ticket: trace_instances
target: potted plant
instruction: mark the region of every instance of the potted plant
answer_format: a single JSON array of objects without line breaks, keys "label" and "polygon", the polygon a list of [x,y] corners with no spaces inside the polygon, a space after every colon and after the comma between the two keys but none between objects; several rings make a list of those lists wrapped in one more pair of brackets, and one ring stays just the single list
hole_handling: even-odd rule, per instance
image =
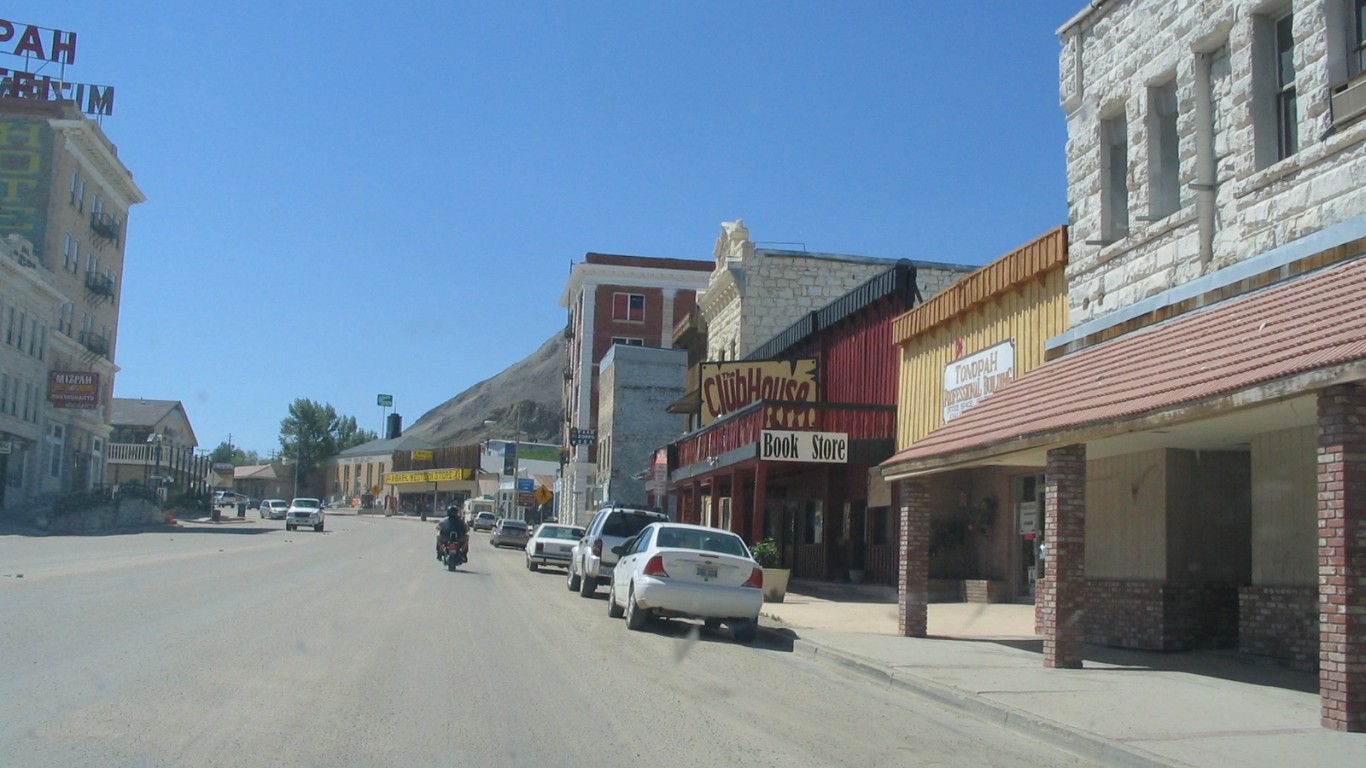
[{"label": "potted plant", "polygon": [[790,576],[790,569],[781,568],[781,554],[778,546],[772,538],[765,538],[751,546],[751,552],[753,557],[763,570],[763,590],[765,602],[783,603]]}]

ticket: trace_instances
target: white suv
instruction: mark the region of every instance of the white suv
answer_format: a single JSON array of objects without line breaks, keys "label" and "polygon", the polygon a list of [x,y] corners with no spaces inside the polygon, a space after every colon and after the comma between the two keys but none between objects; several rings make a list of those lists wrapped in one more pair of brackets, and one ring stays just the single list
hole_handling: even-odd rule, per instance
[{"label": "white suv", "polygon": [[321,533],[324,529],[324,513],[321,501],[315,498],[296,498],[291,501],[285,516],[286,530],[294,530],[302,526],[310,526],[316,531]]},{"label": "white suv", "polygon": [[599,584],[608,584],[618,557],[611,550],[653,522],[669,522],[669,516],[664,512],[646,507],[613,503],[601,507],[589,524],[583,537],[575,544],[567,570],[567,588],[585,597],[593,597]]}]

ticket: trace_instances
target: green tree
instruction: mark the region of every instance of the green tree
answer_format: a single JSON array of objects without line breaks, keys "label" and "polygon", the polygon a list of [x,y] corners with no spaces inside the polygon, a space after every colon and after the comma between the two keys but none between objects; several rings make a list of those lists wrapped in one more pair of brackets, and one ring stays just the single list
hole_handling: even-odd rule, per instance
[{"label": "green tree", "polygon": [[261,463],[259,455],[255,450],[246,451],[225,441],[216,446],[210,454],[210,460],[215,463],[230,463],[236,466],[243,466]]},{"label": "green tree", "polygon": [[359,429],[355,417],[339,416],[333,406],[300,397],[291,403],[288,410],[289,414],[281,423],[280,442],[282,458],[296,467],[300,488],[313,487],[309,484],[318,474],[326,460],[343,450],[376,439],[375,432]]}]

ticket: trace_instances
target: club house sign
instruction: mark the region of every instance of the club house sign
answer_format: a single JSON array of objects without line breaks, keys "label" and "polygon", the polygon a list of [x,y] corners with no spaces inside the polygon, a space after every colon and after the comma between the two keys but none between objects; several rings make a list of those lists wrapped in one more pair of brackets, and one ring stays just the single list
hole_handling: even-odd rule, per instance
[{"label": "club house sign", "polygon": [[1015,378],[1014,343],[1011,339],[950,363],[944,369],[943,400],[943,422],[948,423]]},{"label": "club house sign", "polygon": [[848,463],[848,437],[847,433],[794,431],[764,430],[761,434],[759,453],[759,460],[774,461],[841,463]]}]

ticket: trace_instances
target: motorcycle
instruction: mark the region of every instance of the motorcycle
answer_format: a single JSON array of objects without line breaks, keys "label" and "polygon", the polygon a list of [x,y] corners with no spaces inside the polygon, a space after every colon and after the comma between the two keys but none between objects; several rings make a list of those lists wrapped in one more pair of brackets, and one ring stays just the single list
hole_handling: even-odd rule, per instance
[{"label": "motorcycle", "polygon": [[468,559],[468,552],[466,548],[457,541],[448,543],[444,542],[441,545],[441,561],[449,571],[455,571],[459,565],[466,563]]}]

